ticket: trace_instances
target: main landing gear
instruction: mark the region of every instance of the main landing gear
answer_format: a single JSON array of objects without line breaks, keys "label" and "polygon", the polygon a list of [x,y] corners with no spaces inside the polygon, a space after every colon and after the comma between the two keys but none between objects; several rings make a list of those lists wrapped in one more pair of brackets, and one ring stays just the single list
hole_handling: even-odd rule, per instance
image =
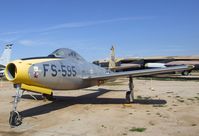
[{"label": "main landing gear", "polygon": [[13,106],[13,110],[10,112],[9,123],[11,127],[15,127],[21,125],[22,123],[22,117],[18,111],[17,110],[17,105],[21,98],[23,91],[22,89],[21,91],[20,85],[16,85],[16,95],[14,99]]},{"label": "main landing gear", "polygon": [[131,77],[129,77],[129,91],[126,92],[126,99],[127,103],[132,103],[134,100],[134,89],[133,78]]}]

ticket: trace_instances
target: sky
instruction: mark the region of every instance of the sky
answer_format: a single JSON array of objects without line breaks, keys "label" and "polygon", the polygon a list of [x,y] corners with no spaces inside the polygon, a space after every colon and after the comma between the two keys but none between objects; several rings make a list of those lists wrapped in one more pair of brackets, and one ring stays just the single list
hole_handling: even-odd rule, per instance
[{"label": "sky", "polygon": [[110,53],[110,49],[113,44],[115,46],[116,56],[121,57],[164,56],[189,55],[199,55],[199,0],[0,0],[0,52],[2,52],[5,44],[13,43],[12,60],[26,57],[45,56],[49,54],[58,48],[70,48],[74,50],[87,60],[91,61],[99,59],[108,58]]}]

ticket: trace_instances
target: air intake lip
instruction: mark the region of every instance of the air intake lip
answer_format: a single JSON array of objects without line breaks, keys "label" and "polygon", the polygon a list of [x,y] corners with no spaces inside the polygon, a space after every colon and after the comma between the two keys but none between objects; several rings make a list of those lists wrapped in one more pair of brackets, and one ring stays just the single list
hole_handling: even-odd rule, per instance
[{"label": "air intake lip", "polygon": [[7,65],[6,68],[5,72],[6,78],[10,81],[11,81],[15,80],[17,73],[17,68],[15,64],[13,63],[11,63]]}]

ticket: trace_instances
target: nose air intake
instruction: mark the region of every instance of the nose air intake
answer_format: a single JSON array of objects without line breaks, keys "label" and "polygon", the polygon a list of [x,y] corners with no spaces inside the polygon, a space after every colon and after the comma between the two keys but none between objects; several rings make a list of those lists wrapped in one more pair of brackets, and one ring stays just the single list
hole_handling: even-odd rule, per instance
[{"label": "nose air intake", "polygon": [[31,65],[28,64],[21,61],[22,60],[17,61],[19,60],[12,62],[7,65],[5,71],[5,75],[7,79],[8,80],[15,83],[15,84],[26,83],[30,81],[29,74],[29,69]]},{"label": "nose air intake", "polygon": [[7,65],[5,72],[6,77],[9,81],[13,81],[16,77],[17,73],[17,68],[15,64],[13,63],[11,63]]}]

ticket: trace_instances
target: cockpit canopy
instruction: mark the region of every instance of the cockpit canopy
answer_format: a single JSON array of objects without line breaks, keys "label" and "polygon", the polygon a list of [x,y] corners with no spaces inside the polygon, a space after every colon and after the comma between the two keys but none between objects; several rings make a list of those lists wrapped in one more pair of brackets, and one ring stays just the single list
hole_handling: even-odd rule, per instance
[{"label": "cockpit canopy", "polygon": [[48,56],[48,57],[61,58],[73,58],[79,60],[84,60],[79,54],[72,50],[67,48],[61,48],[54,51],[54,52],[49,55]]}]

